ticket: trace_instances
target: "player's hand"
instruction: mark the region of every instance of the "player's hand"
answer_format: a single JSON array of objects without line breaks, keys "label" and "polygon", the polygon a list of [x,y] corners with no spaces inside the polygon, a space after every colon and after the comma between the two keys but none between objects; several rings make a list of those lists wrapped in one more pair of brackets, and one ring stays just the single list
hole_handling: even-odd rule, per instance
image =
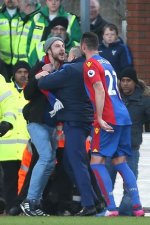
[{"label": "player's hand", "polygon": [[101,128],[102,129],[106,131],[107,132],[114,132],[114,130],[107,122],[102,119],[98,119],[98,122]]},{"label": "player's hand", "polygon": [[35,77],[37,80],[44,76],[48,75],[50,73],[46,71],[43,71],[35,75]]}]

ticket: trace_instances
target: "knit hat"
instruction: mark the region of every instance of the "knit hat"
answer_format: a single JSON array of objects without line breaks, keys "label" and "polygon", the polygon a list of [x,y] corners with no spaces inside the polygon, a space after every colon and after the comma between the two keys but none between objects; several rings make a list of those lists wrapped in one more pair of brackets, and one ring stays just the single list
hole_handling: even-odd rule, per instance
[{"label": "knit hat", "polygon": [[44,45],[44,50],[46,54],[48,50],[55,41],[62,41],[64,43],[63,39],[59,37],[51,37],[47,39]]},{"label": "knit hat", "polygon": [[132,67],[126,67],[126,68],[122,70],[119,77],[121,78],[119,78],[120,80],[124,77],[127,77],[131,79],[136,83],[138,83],[138,80],[136,70]]},{"label": "knit hat", "polygon": [[60,16],[56,17],[50,22],[50,27],[51,29],[56,26],[60,26],[59,25],[63,27],[67,30],[68,24],[68,19],[64,17]]},{"label": "knit hat", "polygon": [[30,73],[31,68],[29,64],[27,62],[23,61],[19,61],[14,65],[13,70],[13,76],[15,76],[15,72],[16,73],[18,69],[23,68],[28,69],[26,70]]}]

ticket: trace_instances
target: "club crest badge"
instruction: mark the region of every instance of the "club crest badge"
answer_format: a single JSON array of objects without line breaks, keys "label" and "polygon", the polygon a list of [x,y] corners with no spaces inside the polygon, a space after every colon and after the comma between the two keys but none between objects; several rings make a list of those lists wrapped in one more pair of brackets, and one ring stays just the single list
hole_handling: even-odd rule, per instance
[{"label": "club crest badge", "polygon": [[88,74],[89,77],[93,77],[95,75],[95,71],[94,70],[90,70],[89,69]]}]

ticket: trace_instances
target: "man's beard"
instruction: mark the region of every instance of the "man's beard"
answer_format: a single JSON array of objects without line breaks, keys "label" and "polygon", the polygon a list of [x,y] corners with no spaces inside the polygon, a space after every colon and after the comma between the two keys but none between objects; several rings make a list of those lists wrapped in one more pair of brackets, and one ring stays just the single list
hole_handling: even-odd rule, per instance
[{"label": "man's beard", "polygon": [[52,51],[51,53],[54,60],[55,61],[56,61],[61,64],[62,62],[63,64],[64,60],[63,58],[62,60],[58,58],[60,57],[54,54],[53,53]]}]

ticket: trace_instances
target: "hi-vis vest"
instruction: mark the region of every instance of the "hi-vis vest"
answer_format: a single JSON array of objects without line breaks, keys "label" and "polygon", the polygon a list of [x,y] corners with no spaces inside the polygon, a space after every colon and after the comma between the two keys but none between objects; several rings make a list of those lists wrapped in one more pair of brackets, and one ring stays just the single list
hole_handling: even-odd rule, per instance
[{"label": "hi-vis vest", "polygon": [[[35,15],[34,18],[35,24],[35,28],[34,28],[31,42],[30,46],[29,55],[29,59],[30,57],[32,52],[36,47],[41,40],[43,33],[44,30],[46,26],[46,23],[42,22],[39,22],[38,19],[39,19],[41,14],[39,13]],[[71,28],[76,18],[76,16],[74,15],[72,15],[68,13],[68,17],[66,18],[70,21],[69,22],[67,30],[67,32],[70,36],[71,34]]]},{"label": "hi-vis vest", "polygon": [[11,64],[12,62],[14,49],[15,43],[17,36],[17,29],[19,18],[19,16],[18,15],[8,18],[0,13],[0,58],[7,64]]},{"label": "hi-vis vest", "polygon": [[25,179],[27,174],[28,173],[31,162],[32,156],[32,152],[31,141],[29,140],[23,152],[23,155],[20,168],[18,174],[18,194],[20,193],[24,184]]},{"label": "hi-vis vest", "polygon": [[65,140],[65,136],[63,130],[63,123],[59,122],[56,127],[56,129],[57,135],[56,133],[57,139],[56,137],[57,141],[57,148],[64,148]]},{"label": "hi-vis vest", "polygon": [[31,25],[31,20],[29,20],[24,26],[24,22],[21,20],[20,20],[17,31],[17,35],[14,51],[13,59],[12,63],[14,66],[18,60],[20,61],[24,61],[28,62],[28,54],[27,49],[29,49],[29,45],[28,47],[27,44],[28,36]]},{"label": "hi-vis vest", "polygon": [[[30,43],[32,38],[32,33],[31,35],[29,34],[32,30],[31,27],[31,23],[32,25],[34,15],[38,12],[41,6],[40,4],[36,4],[36,10],[29,14],[23,19],[20,18],[19,23],[17,29],[17,37],[14,50],[14,55],[12,63],[14,65],[18,60],[20,61],[24,61],[29,62],[28,59],[28,55],[30,47]],[[27,19],[28,17],[28,21]]]},{"label": "hi-vis vest", "polygon": [[[11,90],[10,89],[3,76],[0,73],[0,122],[3,121],[4,121],[11,123],[14,127],[16,120],[16,110],[15,99],[13,95]],[[1,141],[1,136],[0,139]]]},{"label": "hi-vis vest", "polygon": [[16,116],[16,121],[15,121],[13,129],[7,132],[4,136],[0,138],[0,161],[13,160],[21,160],[22,158],[23,151],[28,141],[29,137],[29,135],[27,131],[27,128],[25,119],[23,117],[22,110],[25,104],[27,104],[27,102],[24,98],[23,92],[19,93],[15,87],[13,82],[9,84],[9,87],[14,95],[15,101],[14,105],[15,105],[17,111]]}]

